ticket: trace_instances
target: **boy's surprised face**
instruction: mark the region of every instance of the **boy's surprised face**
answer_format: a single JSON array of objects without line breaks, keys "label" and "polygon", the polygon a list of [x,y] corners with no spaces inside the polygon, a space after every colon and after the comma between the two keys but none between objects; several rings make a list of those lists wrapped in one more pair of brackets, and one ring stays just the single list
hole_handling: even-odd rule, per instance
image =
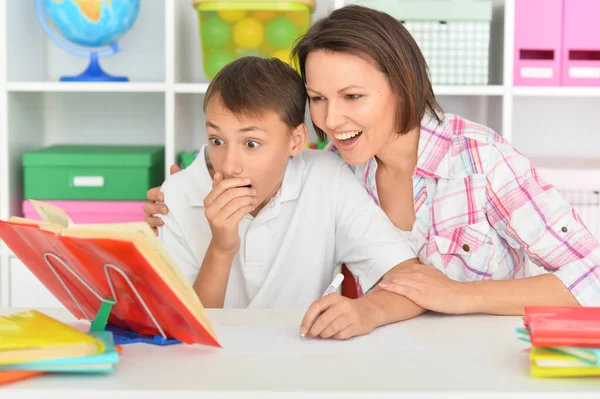
[{"label": "boy's surprised face", "polygon": [[225,107],[222,103],[219,96],[215,95],[208,102],[205,113],[206,119],[206,130],[208,138],[208,151],[210,159],[215,171],[223,174],[224,179],[235,178],[249,178],[253,189],[255,190],[259,205],[252,214],[256,215],[271,199],[280,188],[290,156],[296,156],[304,149],[307,136],[306,126],[302,124],[294,129],[285,124],[276,112],[267,110],[260,116],[250,116],[234,113]]}]

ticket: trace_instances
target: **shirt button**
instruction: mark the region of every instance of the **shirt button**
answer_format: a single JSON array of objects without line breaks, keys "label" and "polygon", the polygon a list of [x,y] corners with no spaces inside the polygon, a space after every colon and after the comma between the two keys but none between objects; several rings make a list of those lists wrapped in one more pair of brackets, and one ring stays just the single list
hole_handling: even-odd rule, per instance
[{"label": "shirt button", "polygon": [[465,252],[469,252],[470,250],[470,246],[466,244],[464,244],[463,247],[462,247]]},{"label": "shirt button", "polygon": [[566,233],[568,230],[566,226],[563,226],[561,229],[562,232]]}]

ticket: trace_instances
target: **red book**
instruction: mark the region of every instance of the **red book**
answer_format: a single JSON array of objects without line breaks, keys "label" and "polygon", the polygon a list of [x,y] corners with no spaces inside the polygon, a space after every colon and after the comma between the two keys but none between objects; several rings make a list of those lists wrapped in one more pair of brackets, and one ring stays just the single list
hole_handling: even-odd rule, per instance
[{"label": "red book", "polygon": [[0,371],[0,386],[27,379],[34,377],[40,376],[45,374],[44,372],[36,371],[28,371],[17,370],[13,371]]},{"label": "red book", "polygon": [[53,212],[57,214],[40,214],[44,220],[57,221],[61,223],[36,222],[20,218],[11,218],[8,222],[0,221],[0,238],[57,299],[78,319],[93,320],[102,303],[102,299],[117,299],[112,307],[108,322],[122,328],[146,335],[161,335],[160,328],[170,338],[176,339],[184,343],[220,346],[200,301],[190,285],[154,233],[146,223],[68,226],[60,219],[63,215],[68,218],[61,209],[53,209],[44,204],[43,212]]},{"label": "red book", "polygon": [[528,329],[531,341],[533,345],[542,347],[553,346],[569,346],[592,347],[600,347],[600,307],[566,307],[544,306],[530,306],[525,308],[525,315],[523,318],[524,325]]}]

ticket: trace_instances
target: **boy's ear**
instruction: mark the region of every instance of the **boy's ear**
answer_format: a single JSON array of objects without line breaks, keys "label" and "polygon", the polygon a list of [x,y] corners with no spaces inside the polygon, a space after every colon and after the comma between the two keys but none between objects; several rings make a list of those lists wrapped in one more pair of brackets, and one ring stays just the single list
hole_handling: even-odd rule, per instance
[{"label": "boy's ear", "polygon": [[295,156],[299,155],[304,149],[306,146],[306,142],[308,135],[308,131],[307,127],[305,123],[302,123],[292,130],[292,143],[290,156]]}]

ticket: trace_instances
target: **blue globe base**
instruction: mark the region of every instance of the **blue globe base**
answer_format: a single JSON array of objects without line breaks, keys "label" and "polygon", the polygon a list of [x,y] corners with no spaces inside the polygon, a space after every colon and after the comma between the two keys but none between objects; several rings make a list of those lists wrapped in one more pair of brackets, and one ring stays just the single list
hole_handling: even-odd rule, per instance
[{"label": "blue globe base", "polygon": [[90,56],[90,62],[86,70],[79,75],[73,76],[64,76],[60,78],[60,81],[65,82],[128,82],[129,78],[125,76],[116,76],[110,75],[103,71],[99,63],[97,54],[93,53]]}]

